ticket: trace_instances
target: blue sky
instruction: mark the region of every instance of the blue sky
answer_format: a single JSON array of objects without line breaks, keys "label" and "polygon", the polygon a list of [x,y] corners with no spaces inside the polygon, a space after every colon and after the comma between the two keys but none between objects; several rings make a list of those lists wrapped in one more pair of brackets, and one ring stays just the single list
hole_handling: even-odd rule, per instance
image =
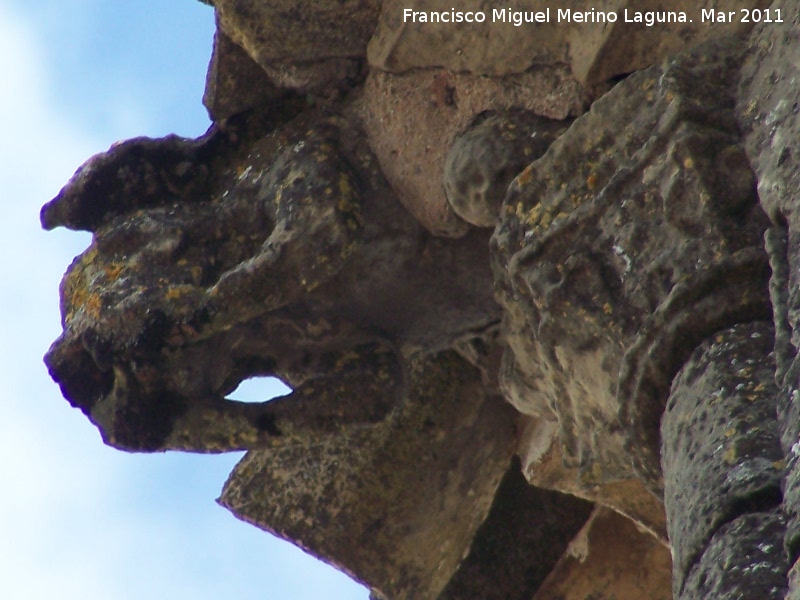
[{"label": "blue sky", "polygon": [[[213,9],[194,0],[36,0],[0,0],[0,205],[2,212],[0,247],[0,482],[0,596],[10,599],[109,600],[172,599],[301,599],[366,600],[367,590],[288,544],[237,520],[213,502],[238,456],[129,455],[104,447],[95,428],[64,400],[44,369],[41,356],[60,332],[57,286],[67,265],[89,242],[88,234],[58,230],[47,233],[38,228],[38,208],[55,194],[84,160],[119,140],[141,135],[159,136],[171,133],[197,137],[210,125],[201,99],[213,32]],[[282,390],[264,385],[238,394],[241,399],[261,399]]]}]

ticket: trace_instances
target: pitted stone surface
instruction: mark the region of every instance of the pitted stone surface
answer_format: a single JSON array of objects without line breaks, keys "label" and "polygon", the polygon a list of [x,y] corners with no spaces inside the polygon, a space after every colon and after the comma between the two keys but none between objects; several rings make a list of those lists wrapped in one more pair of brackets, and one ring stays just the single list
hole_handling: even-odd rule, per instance
[{"label": "pitted stone surface", "polygon": [[[132,140],[90,160],[41,214],[44,225],[91,229],[93,244],[71,265],[62,285],[63,332],[45,359],[66,397],[98,426],[106,443],[125,450],[220,452],[250,448],[245,464],[229,482],[229,490],[279,479],[284,483],[272,490],[284,496],[248,496],[234,508],[240,517],[272,529],[379,589],[416,598],[432,597],[448,582],[486,513],[511,456],[515,437],[511,410],[479,369],[452,353],[433,359],[449,346],[488,343],[500,317],[492,293],[487,231],[473,230],[456,243],[428,235],[393,197],[362,137],[347,120],[312,111],[239,131],[236,117],[195,142],[176,138]],[[276,375],[294,388],[289,395],[261,404],[243,404],[225,398],[241,381],[253,375]],[[433,497],[442,509],[431,511]]]},{"label": "pitted stone surface", "polygon": [[316,0],[312,2],[297,3],[290,0],[213,0],[222,30],[249,53],[257,63],[263,66],[286,62],[293,63],[314,62],[328,59],[365,57],[367,44],[376,27],[381,4],[380,0]]},{"label": "pitted stone surface", "polygon": [[494,227],[497,223],[502,203],[509,184],[522,169],[544,154],[552,142],[568,127],[569,123],[551,120],[523,111],[513,111],[505,113],[483,113],[455,140],[446,159],[444,171],[444,186],[448,201],[454,212],[468,223],[481,227]]},{"label": "pitted stone surface", "polygon": [[702,557],[693,567],[686,583],[685,589],[674,594],[675,600],[785,600],[787,563],[781,548],[781,542],[785,525],[782,515],[776,512],[759,512],[746,515],[726,524],[715,533]]},{"label": "pitted stone surface", "polygon": [[261,67],[239,46],[223,32],[218,27],[215,32],[213,51],[206,79],[206,84],[203,101],[213,122],[218,122],[263,104],[276,102],[285,92],[276,87]]},{"label": "pitted stone surface", "polygon": [[[785,588],[787,569],[779,548],[785,518],[791,597],[797,596],[800,388],[795,180],[797,16],[792,3],[775,2],[785,20],[755,30],[740,79],[741,37],[712,44],[621,80],[612,79],[658,62],[677,50],[748,27],[739,19],[704,25],[565,25],[498,24],[490,30],[397,23],[401,9],[451,9],[437,0],[284,2],[216,0],[218,30],[205,98],[215,126],[202,139],[131,139],[90,160],[42,214],[43,224],[92,230],[94,242],[70,267],[61,288],[64,332],[45,357],[65,396],[98,425],[107,443],[126,450],[249,451],[227,484],[221,501],[241,518],[281,535],[372,586],[376,598],[486,597],[667,598],[667,554],[659,447],[696,454],[668,474],[667,502],[700,512],[696,527],[671,508],[670,531],[683,598],[773,597]],[[774,315],[779,430],[751,426],[771,394],[767,339],[743,338],[734,354],[721,350],[701,375],[691,352],[704,341],[749,330]],[[476,142],[467,130],[490,113],[510,113],[533,119],[575,120],[541,157],[497,122]],[[276,374],[294,391],[269,403],[244,405],[225,398],[241,379]],[[732,384],[696,398],[691,428],[658,426],[671,389],[675,406],[715,376],[728,375]],[[450,207],[445,191],[476,175],[498,182],[462,220]],[[727,416],[741,426],[702,437],[702,405],[747,404]],[[505,4],[469,1],[456,8],[529,10],[545,7],[537,0]],[[557,556],[589,509],[583,498],[601,507],[559,561]],[[606,2],[602,10],[656,10],[649,3]],[[750,377],[726,367],[733,359],[756,361]],[[718,12],[766,3],[725,0]],[[667,8],[697,13],[706,6],[680,1]],[[508,462],[514,446],[521,456],[522,475]],[[491,260],[487,229],[499,218]],[[624,568],[625,561],[653,574],[647,578]],[[782,499],[776,479],[786,464]],[[524,416],[518,422],[501,395]],[[500,213],[491,207],[507,191]],[[757,203],[756,185],[771,223]]]},{"label": "pitted stone surface", "polygon": [[784,600],[796,600],[800,599],[800,560],[797,560],[789,571],[789,591]]},{"label": "pitted stone surface", "polygon": [[[328,431],[330,414],[371,422],[389,409],[399,378],[399,354],[440,348],[481,331],[499,319],[491,291],[485,233],[476,232],[458,243],[463,264],[452,254],[452,244],[426,236],[392,197],[368,151],[354,139],[345,122],[310,112],[249,143],[231,131],[219,130],[194,143],[174,138],[129,141],[89,161],[57,198],[43,209],[43,223],[90,229],[96,234],[92,246],[71,265],[62,287],[64,334],[51,348],[46,362],[68,398],[99,425],[109,443],[125,448],[145,450],[176,448],[204,451],[254,447],[282,436],[285,441],[308,429]],[[244,406],[223,398],[245,377],[274,373],[298,388],[285,402]],[[337,388],[353,390],[341,401],[311,402],[336,392]],[[356,409],[357,398],[380,390],[378,397]],[[363,361],[365,379],[359,385],[359,361]],[[476,292],[483,300],[464,302]],[[482,277],[474,267],[484,264]]]},{"label": "pitted stone surface", "polygon": [[[303,547],[372,587],[382,598],[434,600],[449,581],[465,554],[476,530],[488,513],[496,490],[510,462],[514,442],[512,412],[498,397],[489,397],[481,388],[479,371],[451,352],[411,364],[405,403],[392,417],[374,427],[343,429],[339,435],[321,439],[309,439],[273,450],[265,449],[251,452],[239,463],[226,484],[220,502],[243,519],[283,538],[301,541]],[[586,514],[584,504],[573,499],[564,512],[576,521]],[[554,535],[553,543],[567,544],[571,525],[562,523],[562,539]],[[541,560],[552,561],[546,547],[540,547]],[[475,597],[485,597],[477,587]],[[541,507],[529,507],[536,513]]]},{"label": "pitted stone surface", "polygon": [[784,491],[787,522],[786,546],[793,562],[800,559],[800,409],[800,360],[797,349],[800,345],[800,219],[796,191],[800,185],[800,171],[797,167],[797,159],[800,155],[797,141],[800,137],[800,88],[796,85],[800,74],[800,41],[797,36],[800,19],[796,4],[792,2],[776,1],[770,6],[771,10],[780,10],[785,17],[782,23],[763,24],[752,31],[747,59],[743,68],[737,108],[748,154],[758,178],[758,190],[761,203],[774,222],[766,242],[772,269],[771,292],[776,330],[777,379],[781,389],[778,406],[782,442],[788,465]]},{"label": "pitted stone surface", "polygon": [[[770,5],[771,10],[780,10],[784,18],[782,23],[761,24],[754,29],[749,39],[749,46],[739,85],[738,115],[743,128],[747,151],[755,172],[759,175],[758,188],[760,199],[768,214],[774,218],[781,214],[786,218],[793,217],[796,211],[791,190],[800,186],[800,175],[794,167],[796,151],[794,134],[800,129],[800,92],[796,85],[796,78],[800,69],[796,61],[799,43],[795,34],[800,24],[800,17],[793,2],[777,1]],[[769,84],[770,94],[763,94],[765,84]]]},{"label": "pitted stone surface", "polygon": [[[771,353],[773,340],[772,328],[768,322],[743,325],[718,333],[698,347],[675,378],[661,428],[666,510],[674,561],[676,598],[681,596],[685,580],[693,564],[708,551],[709,540],[722,525],[748,513],[775,509],[781,502],[781,482],[785,467],[775,419],[777,389],[773,381],[774,361]],[[770,555],[775,557],[782,552],[776,548]]]}]

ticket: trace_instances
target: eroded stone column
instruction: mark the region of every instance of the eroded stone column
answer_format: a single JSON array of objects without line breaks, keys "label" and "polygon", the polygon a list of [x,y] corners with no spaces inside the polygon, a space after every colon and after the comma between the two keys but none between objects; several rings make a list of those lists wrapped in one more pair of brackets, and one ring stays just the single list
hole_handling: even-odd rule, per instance
[{"label": "eroded stone column", "polygon": [[698,347],[675,378],[661,427],[665,506],[667,511],[669,535],[673,549],[673,586],[675,599],[744,600],[782,599],[785,591],[787,565],[782,545],[786,522],[781,511],[781,482],[784,464],[775,417],[777,390],[773,382],[772,327],[765,321],[736,326],[716,334]]}]

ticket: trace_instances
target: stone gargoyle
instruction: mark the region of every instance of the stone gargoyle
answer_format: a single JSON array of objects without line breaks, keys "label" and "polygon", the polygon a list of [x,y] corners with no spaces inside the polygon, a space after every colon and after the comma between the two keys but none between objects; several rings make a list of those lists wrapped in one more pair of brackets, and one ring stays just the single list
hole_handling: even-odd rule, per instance
[{"label": "stone gargoyle", "polygon": [[[130,140],[88,161],[41,215],[45,227],[65,226],[94,232],[93,245],[73,262],[61,286],[64,334],[52,347],[45,361],[67,397],[99,426],[107,443],[128,450],[226,451],[252,448],[335,430],[347,424],[378,422],[399,404],[405,378],[402,355],[447,348],[496,324],[500,316],[493,300],[486,231],[459,242],[459,263],[445,241],[424,233],[393,198],[368,152],[337,118],[305,114],[247,145],[232,126],[213,130],[196,142],[174,137]],[[244,378],[274,374],[293,386],[290,396],[263,404],[246,404],[224,399]],[[220,145],[230,145],[226,163]]]},{"label": "stone gargoyle", "polygon": [[[252,523],[297,543],[362,580],[385,597],[436,597],[452,578],[509,467],[516,439],[513,409],[502,400],[497,385],[499,307],[494,300],[489,251],[490,228],[475,228],[458,240],[432,236],[399,203],[358,130],[345,117],[318,110],[295,110],[289,98],[277,114],[251,113],[215,125],[198,141],[175,137],[129,140],[89,160],[41,214],[45,229],[61,226],[92,231],[92,245],[71,264],[60,288],[64,332],[46,354],[46,364],[68,400],[97,425],[106,443],[123,450],[217,452],[250,450],[228,481],[221,502]],[[586,502],[531,488],[538,509],[565,516],[551,521],[565,544],[588,517]],[[292,387],[291,394],[261,403],[244,403],[226,398],[243,379],[275,375]],[[553,563],[564,549],[550,542]]]}]

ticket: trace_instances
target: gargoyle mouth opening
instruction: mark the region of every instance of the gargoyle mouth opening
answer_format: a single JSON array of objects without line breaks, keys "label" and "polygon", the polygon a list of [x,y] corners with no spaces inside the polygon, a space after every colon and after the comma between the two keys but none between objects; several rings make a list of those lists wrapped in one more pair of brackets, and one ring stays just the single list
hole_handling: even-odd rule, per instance
[{"label": "gargoyle mouth opening", "polygon": [[225,396],[229,400],[234,400],[239,402],[252,403],[260,403],[268,401],[280,396],[284,396],[292,392],[292,389],[279,379],[271,376],[254,376],[245,379],[239,383],[235,390]]}]

